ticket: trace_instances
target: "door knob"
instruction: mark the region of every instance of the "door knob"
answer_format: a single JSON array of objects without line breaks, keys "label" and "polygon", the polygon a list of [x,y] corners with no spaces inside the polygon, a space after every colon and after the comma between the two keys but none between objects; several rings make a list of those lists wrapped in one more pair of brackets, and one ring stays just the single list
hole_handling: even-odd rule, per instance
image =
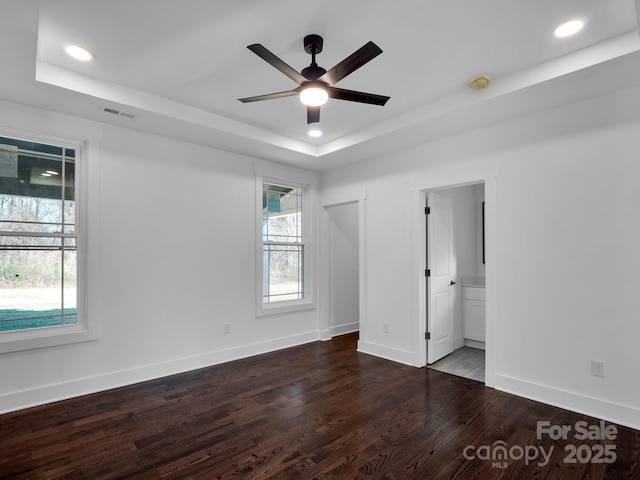
[{"label": "door knob", "polygon": [[451,281],[450,284],[450,286],[454,285],[457,283],[455,281]]}]

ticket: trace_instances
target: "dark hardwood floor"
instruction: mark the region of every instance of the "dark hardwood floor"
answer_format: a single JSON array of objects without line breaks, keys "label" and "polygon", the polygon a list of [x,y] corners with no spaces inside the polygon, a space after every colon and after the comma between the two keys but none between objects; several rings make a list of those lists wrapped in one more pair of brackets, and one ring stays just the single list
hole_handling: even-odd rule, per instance
[{"label": "dark hardwood floor", "polygon": [[[576,422],[584,421],[589,428],[601,425],[598,420],[486,388],[483,384],[429,369],[417,369],[355,352],[357,335],[353,334],[311,344],[0,416],[0,477],[32,479],[158,479],[162,478],[247,479],[480,479],[640,479],[640,432],[618,426],[615,440],[575,440]],[[566,439],[537,438],[536,421],[548,421],[550,426],[567,426],[573,430]],[[613,454],[618,458],[614,463],[597,463]],[[544,463],[541,450],[553,453]],[[506,459],[490,459],[506,451]],[[571,457],[572,447],[578,456]]]}]

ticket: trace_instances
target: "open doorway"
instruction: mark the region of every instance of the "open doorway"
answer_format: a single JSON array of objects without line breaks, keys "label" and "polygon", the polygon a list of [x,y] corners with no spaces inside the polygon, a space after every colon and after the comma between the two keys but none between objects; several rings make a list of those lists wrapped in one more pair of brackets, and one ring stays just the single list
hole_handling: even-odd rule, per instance
[{"label": "open doorway", "polygon": [[360,305],[360,275],[359,202],[351,202],[327,207],[328,219],[328,236],[329,256],[328,267],[329,303],[328,307],[330,336],[334,336],[359,331]]},{"label": "open doorway", "polygon": [[428,338],[427,343],[427,363],[429,368],[484,382],[485,378],[485,275],[484,215],[485,193],[484,182],[470,185],[443,188],[426,192],[425,225],[426,274],[427,279],[425,296]]}]

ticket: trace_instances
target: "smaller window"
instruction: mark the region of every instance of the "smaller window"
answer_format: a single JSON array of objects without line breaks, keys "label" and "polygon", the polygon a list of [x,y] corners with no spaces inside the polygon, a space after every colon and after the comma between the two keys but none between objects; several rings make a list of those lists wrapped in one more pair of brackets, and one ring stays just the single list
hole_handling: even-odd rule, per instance
[{"label": "smaller window", "polygon": [[262,247],[263,267],[262,278],[263,304],[301,300],[305,298],[305,284],[304,279],[305,267],[305,246],[303,228],[303,188],[278,184],[263,182],[262,200]]}]

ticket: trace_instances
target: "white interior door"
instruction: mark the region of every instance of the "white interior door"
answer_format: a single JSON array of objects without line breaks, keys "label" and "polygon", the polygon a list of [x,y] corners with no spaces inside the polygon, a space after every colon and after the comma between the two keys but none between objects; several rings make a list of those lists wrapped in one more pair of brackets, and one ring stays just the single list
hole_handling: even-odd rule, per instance
[{"label": "white interior door", "polygon": [[427,363],[431,364],[452,352],[454,348],[454,286],[455,258],[453,248],[453,214],[452,201],[448,198],[430,191],[427,196],[427,203],[430,211],[427,217],[427,267],[429,274],[427,281],[427,330],[430,334],[427,343]]}]

